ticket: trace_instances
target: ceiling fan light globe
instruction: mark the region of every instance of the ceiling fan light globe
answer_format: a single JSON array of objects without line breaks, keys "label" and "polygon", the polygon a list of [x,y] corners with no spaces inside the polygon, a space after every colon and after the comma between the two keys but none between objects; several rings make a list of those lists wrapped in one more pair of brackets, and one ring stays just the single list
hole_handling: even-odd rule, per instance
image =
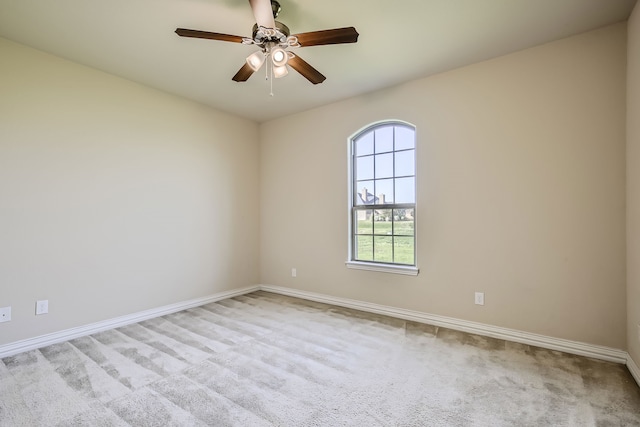
[{"label": "ceiling fan light globe", "polygon": [[258,51],[259,52],[255,52],[246,58],[246,61],[249,66],[254,70],[252,71],[256,71],[261,67],[265,60],[265,56],[262,52]]},{"label": "ceiling fan light globe", "polygon": [[289,58],[286,51],[279,47],[277,48],[276,48],[271,51],[271,55],[272,61],[275,67],[281,67],[286,65]]},{"label": "ceiling fan light globe", "polygon": [[278,50],[274,53],[274,61],[279,62],[280,62],[284,59],[284,55],[282,51]]},{"label": "ceiling fan light globe", "polygon": [[285,77],[288,73],[288,69],[286,65],[281,65],[283,66],[274,66],[273,69],[273,76],[276,78],[280,78]]}]

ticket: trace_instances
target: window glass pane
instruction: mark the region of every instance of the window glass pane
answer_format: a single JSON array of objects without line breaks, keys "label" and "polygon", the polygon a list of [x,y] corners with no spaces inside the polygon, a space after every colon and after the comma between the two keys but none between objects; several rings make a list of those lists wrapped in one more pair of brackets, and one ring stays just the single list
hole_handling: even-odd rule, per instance
[{"label": "window glass pane", "polygon": [[355,234],[373,234],[373,211],[371,210],[359,209],[355,211]]},{"label": "window glass pane", "polygon": [[413,265],[415,260],[414,251],[415,251],[414,244],[414,237],[394,237],[394,262],[396,263]]},{"label": "window glass pane", "polygon": [[360,156],[369,154],[373,154],[373,132],[369,132],[356,139],[355,143],[356,147],[355,152],[356,156]]},{"label": "window glass pane", "polygon": [[406,127],[399,126],[395,128],[395,150],[399,150],[410,149],[415,148],[415,134],[414,130]]},{"label": "window glass pane", "polygon": [[386,126],[384,127],[380,127],[375,130],[375,152],[378,153],[390,152],[393,151],[393,126]]},{"label": "window glass pane", "polygon": [[381,180],[376,180],[375,184],[376,193],[375,204],[386,204],[393,203],[393,179],[385,179]]},{"label": "window glass pane", "polygon": [[392,235],[392,220],[391,216],[392,212],[390,209],[383,209],[379,210],[375,210],[374,215],[374,234],[379,235]]},{"label": "window glass pane", "polygon": [[409,220],[415,221],[416,217],[414,214],[414,210],[412,209],[405,209],[404,212],[405,217],[408,221]]},{"label": "window glass pane", "polygon": [[372,179],[374,178],[374,156],[367,156],[363,157],[356,157],[356,178],[358,181]]},{"label": "window glass pane", "polygon": [[393,211],[394,227],[394,235],[414,236],[414,219],[407,214],[410,209],[394,209]]},{"label": "window glass pane", "polygon": [[395,152],[395,176],[411,176],[415,175],[415,171],[414,150]]},{"label": "window glass pane", "polygon": [[373,192],[374,186],[374,181],[362,181],[357,183],[356,190],[356,194],[353,195],[357,205],[370,204],[374,204],[375,200]]},{"label": "window glass pane", "polygon": [[373,236],[366,236],[358,235],[355,240],[356,246],[356,259],[362,261],[374,261],[373,252]]},{"label": "window glass pane", "polygon": [[374,260],[380,262],[393,262],[393,238],[390,236],[374,236]]},{"label": "window glass pane", "polygon": [[409,178],[401,178],[395,179],[395,183],[396,203],[415,203],[415,180],[414,176]]},{"label": "window glass pane", "polygon": [[393,169],[393,152],[388,154],[376,155],[375,158],[375,178],[388,178],[394,176]]}]

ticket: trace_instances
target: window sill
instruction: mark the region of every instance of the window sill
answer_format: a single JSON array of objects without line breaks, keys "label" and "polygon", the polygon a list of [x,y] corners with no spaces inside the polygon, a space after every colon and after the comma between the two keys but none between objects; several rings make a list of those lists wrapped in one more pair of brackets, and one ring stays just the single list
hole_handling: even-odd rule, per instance
[{"label": "window sill", "polygon": [[419,272],[418,267],[387,264],[372,263],[357,261],[347,261],[345,263],[346,267],[352,269],[373,271],[387,273],[417,276]]}]

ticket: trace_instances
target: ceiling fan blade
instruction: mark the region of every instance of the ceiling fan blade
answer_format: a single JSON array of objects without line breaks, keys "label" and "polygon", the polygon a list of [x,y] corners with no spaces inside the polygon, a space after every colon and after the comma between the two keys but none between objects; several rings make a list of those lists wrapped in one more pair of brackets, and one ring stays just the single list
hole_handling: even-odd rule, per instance
[{"label": "ceiling fan blade", "polygon": [[318,84],[323,82],[327,78],[305,61],[297,55],[291,53],[291,55],[288,61],[288,65],[289,65],[303,76],[313,84]]},{"label": "ceiling fan blade", "polygon": [[267,28],[275,28],[275,20],[273,15],[273,11],[270,0],[249,0],[257,25]]},{"label": "ceiling fan blade", "polygon": [[237,73],[233,76],[232,80],[236,81],[237,82],[244,82],[248,80],[252,75],[254,71],[251,66],[250,67],[248,63],[245,63]]},{"label": "ceiling fan blade", "polygon": [[333,44],[353,43],[357,42],[359,34],[354,27],[344,27],[346,28],[341,28],[309,32],[294,35],[297,37],[298,41],[302,47]]},{"label": "ceiling fan blade", "polygon": [[181,28],[177,28],[175,33],[182,37],[187,37],[207,39],[224,41],[242,43],[243,37],[239,36],[211,32],[195,30]]}]

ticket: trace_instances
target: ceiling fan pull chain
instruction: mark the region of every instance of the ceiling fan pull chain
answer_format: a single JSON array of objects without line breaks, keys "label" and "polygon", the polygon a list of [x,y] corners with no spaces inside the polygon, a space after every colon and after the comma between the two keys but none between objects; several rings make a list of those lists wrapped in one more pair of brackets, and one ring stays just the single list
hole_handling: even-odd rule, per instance
[{"label": "ceiling fan pull chain", "polygon": [[271,69],[270,87],[270,96],[272,97],[274,96],[273,89],[273,72],[272,67],[267,66],[267,68]]}]

